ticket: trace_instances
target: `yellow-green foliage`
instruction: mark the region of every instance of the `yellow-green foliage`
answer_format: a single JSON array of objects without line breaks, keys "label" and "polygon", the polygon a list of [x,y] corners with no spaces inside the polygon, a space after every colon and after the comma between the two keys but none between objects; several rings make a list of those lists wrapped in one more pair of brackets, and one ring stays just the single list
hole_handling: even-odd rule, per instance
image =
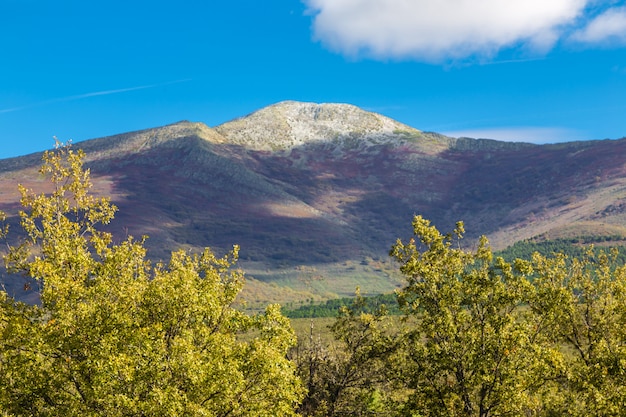
[{"label": "yellow-green foliage", "polygon": [[[45,153],[41,172],[51,178],[55,190],[50,195],[36,195],[22,187],[21,223],[28,237],[21,246],[12,247],[6,259],[10,271],[24,273],[42,282],[41,305],[35,306],[19,305],[0,291],[0,411],[8,415],[63,416],[163,416],[186,415],[226,416],[291,416],[304,393],[293,366],[284,356],[296,339],[287,319],[281,315],[278,306],[269,306],[263,315],[249,316],[231,307],[243,284],[243,273],[230,269],[237,256],[237,247],[226,257],[217,259],[208,248],[201,255],[175,251],[168,264],[151,265],[146,259],[142,240],[130,238],[113,245],[111,235],[96,228],[111,221],[116,209],[107,198],[96,199],[89,194],[89,172],[82,168],[83,154],[61,146],[56,151]],[[245,339],[237,335],[253,330],[255,336]]]},{"label": "yellow-green foliage", "polygon": [[460,244],[464,225],[459,222],[454,233],[443,235],[423,217],[417,215],[413,222],[415,238],[406,243],[399,240],[390,252],[400,263],[408,284],[398,293],[407,314],[418,319],[404,336],[406,345],[401,368],[405,386],[411,388],[410,400],[404,405],[405,410],[427,416],[516,416],[591,415],[614,416],[623,415],[626,393],[626,268],[616,262],[617,251],[611,254],[589,250],[586,256],[569,260],[562,253],[549,258],[536,253],[528,260],[517,259],[511,265],[500,258],[494,260],[486,238],[481,238],[475,251],[463,249]]}]

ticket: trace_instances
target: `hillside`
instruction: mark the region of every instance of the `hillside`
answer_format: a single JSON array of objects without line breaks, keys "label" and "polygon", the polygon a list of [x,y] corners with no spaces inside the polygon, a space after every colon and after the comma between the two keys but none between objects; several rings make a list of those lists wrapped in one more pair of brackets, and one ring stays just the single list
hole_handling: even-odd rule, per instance
[{"label": "hillside", "polygon": [[[364,293],[389,291],[401,281],[386,253],[397,237],[409,238],[411,217],[418,212],[431,220],[442,230],[450,229],[458,219],[466,222],[468,242],[485,233],[496,250],[530,237],[557,237],[600,234],[626,236],[626,140],[576,142],[554,145],[537,145],[449,137],[421,131],[351,105],[282,102],[212,129],[200,123],[181,122],[168,126],[86,141],[73,146],[85,149],[96,193],[111,196],[120,210],[109,229],[117,236],[149,234],[147,245],[152,259],[166,259],[170,250],[183,246],[192,250],[209,245],[220,253],[239,243],[242,266],[249,278],[245,295],[250,304],[272,301],[293,302],[350,295],[358,284]],[[41,156],[36,154],[0,161],[0,209],[15,215],[18,205],[17,183],[42,191],[46,184],[36,172]],[[9,280],[7,287],[19,289],[18,281]]]}]

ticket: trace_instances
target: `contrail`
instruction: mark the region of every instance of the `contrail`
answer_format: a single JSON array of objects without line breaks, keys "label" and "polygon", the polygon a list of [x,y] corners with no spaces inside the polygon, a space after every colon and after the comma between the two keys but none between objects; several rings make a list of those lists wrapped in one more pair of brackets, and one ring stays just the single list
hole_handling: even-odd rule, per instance
[{"label": "contrail", "polygon": [[123,93],[133,91],[154,88],[174,84],[191,81],[191,79],[183,79],[161,83],[118,89],[114,89],[94,92],[71,96],[51,99],[43,101],[22,106],[4,109],[0,109],[0,114],[18,111],[30,108],[42,106],[54,103],[71,101],[83,99],[92,97]]},{"label": "contrail", "polygon": [[477,64],[481,66],[496,65],[506,64],[517,63],[521,63],[539,61],[544,61],[548,59],[549,58],[542,57],[539,57],[535,58],[527,58],[513,59],[494,61],[489,61],[482,63]]}]

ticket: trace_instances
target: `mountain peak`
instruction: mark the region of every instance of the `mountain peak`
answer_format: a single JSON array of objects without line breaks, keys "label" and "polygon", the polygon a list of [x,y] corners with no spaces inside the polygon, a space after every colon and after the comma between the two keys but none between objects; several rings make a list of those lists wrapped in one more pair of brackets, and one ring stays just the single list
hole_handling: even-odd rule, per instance
[{"label": "mountain peak", "polygon": [[396,140],[399,132],[405,135],[419,135],[420,131],[379,114],[367,111],[353,105],[336,103],[313,103],[290,101],[283,101],[259,110],[249,115],[218,126],[216,130],[231,142],[257,150],[284,150],[314,142],[360,137],[359,138],[376,142]]}]

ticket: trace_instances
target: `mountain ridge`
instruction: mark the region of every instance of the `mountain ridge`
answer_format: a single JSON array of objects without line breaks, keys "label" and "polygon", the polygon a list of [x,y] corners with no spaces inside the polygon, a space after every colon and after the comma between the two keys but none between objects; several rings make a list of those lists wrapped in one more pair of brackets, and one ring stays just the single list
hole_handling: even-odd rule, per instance
[{"label": "mountain ridge", "polygon": [[[621,157],[626,154],[626,140],[577,142],[549,145],[503,142],[485,139],[451,138],[435,133],[422,131],[351,105],[283,102],[212,128],[200,123],[183,121],[160,127],[79,142],[72,146],[86,151],[86,166],[91,170],[95,194],[111,196],[119,211],[109,230],[119,239],[126,234],[150,236],[146,244],[152,259],[167,259],[169,251],[182,247],[193,251],[209,245],[220,253],[239,243],[242,268],[249,273],[247,298],[253,302],[316,299],[350,295],[358,284],[365,293],[390,291],[402,280],[386,254],[396,238],[409,238],[412,215],[422,214],[443,230],[450,230],[458,219],[466,223],[468,245],[481,234],[486,234],[497,250],[525,238],[570,234],[579,231],[626,236],[626,168]],[[0,161],[0,209],[9,212],[12,230],[17,230],[18,182],[39,192],[46,190],[36,170],[41,163],[39,153]]]}]

